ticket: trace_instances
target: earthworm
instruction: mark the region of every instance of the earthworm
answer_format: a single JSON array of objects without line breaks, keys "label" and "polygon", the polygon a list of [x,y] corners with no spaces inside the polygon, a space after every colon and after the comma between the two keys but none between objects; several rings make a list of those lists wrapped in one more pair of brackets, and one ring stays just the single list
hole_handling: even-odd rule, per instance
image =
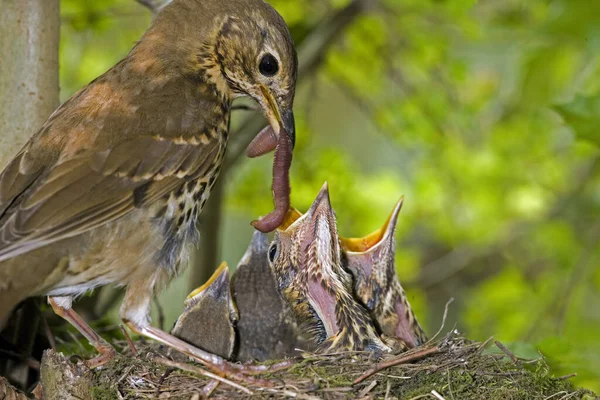
[{"label": "earthworm", "polygon": [[251,142],[246,149],[246,153],[247,157],[252,158],[260,156],[265,154],[275,149],[278,143],[278,139],[270,125],[268,125],[260,131]]},{"label": "earthworm", "polygon": [[[275,150],[273,165],[273,171],[272,190],[275,209],[267,215],[251,223],[255,228],[264,233],[271,232],[281,225],[290,206],[290,194],[289,171],[291,166],[293,146],[290,137],[282,128],[277,139],[277,144]],[[265,147],[256,147],[264,149]]]}]

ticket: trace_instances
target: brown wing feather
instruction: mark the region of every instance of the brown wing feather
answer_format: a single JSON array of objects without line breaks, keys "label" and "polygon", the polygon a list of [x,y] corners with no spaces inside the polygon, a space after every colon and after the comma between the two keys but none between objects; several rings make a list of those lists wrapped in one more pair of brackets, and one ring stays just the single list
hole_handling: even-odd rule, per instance
[{"label": "brown wing feather", "polygon": [[3,217],[5,213],[14,202],[17,197],[26,191],[29,186],[40,176],[44,169],[41,166],[28,164],[26,158],[27,157],[26,150],[24,147],[15,157],[0,174],[0,226],[4,219]]},{"label": "brown wing feather", "polygon": [[[175,143],[171,141],[149,137],[141,137],[119,144],[109,151],[83,153],[57,164],[41,178],[35,181],[35,173],[28,178],[14,173],[15,166],[11,164],[3,174],[4,179],[0,179],[0,188],[8,187],[6,200],[24,194],[18,206],[6,211],[3,224],[0,228],[0,261],[10,258],[62,239],[74,236],[119,218],[135,208],[152,203],[188,180],[206,173],[211,166],[218,152],[219,144],[215,141],[199,145]],[[6,183],[13,174],[18,186]],[[17,192],[19,187],[28,193]],[[0,198],[2,206],[7,202]]]}]

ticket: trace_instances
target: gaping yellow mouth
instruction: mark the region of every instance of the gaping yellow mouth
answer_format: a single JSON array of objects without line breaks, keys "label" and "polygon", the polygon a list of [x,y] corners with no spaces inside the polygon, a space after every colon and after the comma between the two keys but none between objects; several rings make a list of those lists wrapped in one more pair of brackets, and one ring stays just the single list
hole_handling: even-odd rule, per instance
[{"label": "gaping yellow mouth", "polygon": [[345,238],[340,236],[341,245],[345,250],[353,252],[364,252],[370,249],[382,240],[389,224],[390,218],[386,222],[382,227],[375,231],[361,238]]},{"label": "gaping yellow mouth", "polygon": [[369,250],[382,241],[382,240],[388,232],[389,225],[399,212],[403,202],[404,197],[402,196],[386,220],[382,227],[371,233],[361,238],[345,238],[340,236],[341,246],[346,250],[352,252],[364,252]]},{"label": "gaping yellow mouth", "polygon": [[[396,221],[399,212],[402,206],[404,196],[402,196],[396,204],[394,208],[387,218],[383,225],[375,231],[363,237],[355,238],[346,238],[339,235],[342,248],[346,251],[353,252],[365,252],[371,249],[383,240],[388,233],[393,234],[389,229],[391,223]],[[278,229],[284,231],[305,215],[298,210],[292,207],[291,206],[285,217],[283,222]]]},{"label": "gaping yellow mouth", "polygon": [[195,289],[187,296],[186,300],[188,300],[196,296],[206,290],[224,271],[228,269],[228,264],[224,261],[223,261],[216,270],[206,283],[205,283],[201,286]]},{"label": "gaping yellow mouth", "polygon": [[286,230],[294,223],[300,218],[304,215],[296,209],[294,208],[290,208],[287,213],[284,219],[282,224],[280,225],[278,229],[281,230]]}]

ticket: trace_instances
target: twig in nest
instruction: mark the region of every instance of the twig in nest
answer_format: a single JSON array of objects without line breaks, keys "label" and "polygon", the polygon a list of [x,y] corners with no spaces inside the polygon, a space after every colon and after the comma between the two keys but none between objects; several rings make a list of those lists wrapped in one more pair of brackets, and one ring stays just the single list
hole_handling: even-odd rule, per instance
[{"label": "twig in nest", "polygon": [[119,326],[128,343],[129,346],[135,358],[139,357],[139,354],[131,338],[126,330],[122,324],[119,325]]},{"label": "twig in nest", "polygon": [[391,390],[391,382],[389,379],[387,382],[385,395],[384,400],[388,400],[389,399],[389,395]]},{"label": "twig in nest", "polygon": [[568,392],[564,391],[560,391],[548,397],[545,397],[544,400],[549,400],[554,398],[560,395],[562,395],[564,394],[568,395]]},{"label": "twig in nest", "polygon": [[500,342],[496,340],[494,342],[496,346],[506,354],[518,367],[522,367],[520,360],[507,348]]},{"label": "twig in nest", "polygon": [[167,368],[163,374],[161,376],[156,386],[156,389],[154,394],[156,398],[159,398],[160,394],[160,389],[164,381],[175,369],[173,368]]},{"label": "twig in nest", "polygon": [[406,363],[411,361],[415,361],[430,355],[435,354],[440,352],[439,346],[435,346],[428,348],[398,357],[394,358],[390,360],[380,364],[370,369],[354,381],[353,380],[353,385],[357,384],[378,372],[390,367]]},{"label": "twig in nest", "polygon": [[268,391],[266,392],[281,394],[287,397],[300,399],[305,400],[321,400],[321,398],[302,393],[299,393],[292,391],[288,389],[281,389],[283,390],[268,388],[264,390]]},{"label": "twig in nest", "polygon": [[210,372],[189,364],[181,363],[173,361],[163,358],[158,357],[153,360],[160,364],[170,367],[176,368],[193,373],[205,376],[223,383],[241,391],[247,394],[252,395],[252,391],[240,385],[225,378],[219,376]]},{"label": "twig in nest", "polygon": [[119,387],[118,386],[131,372],[135,367],[135,365],[129,365],[131,366],[127,367],[125,371],[116,382],[115,386]]},{"label": "twig in nest", "polygon": [[451,371],[448,367],[446,370],[447,381],[448,383],[448,389],[450,393],[451,398],[454,400],[454,397],[451,386],[451,378],[450,380]]},{"label": "twig in nest", "polygon": [[366,387],[359,392],[359,397],[362,398],[366,396],[377,384],[377,382],[378,381],[374,380]]},{"label": "twig in nest", "polygon": [[486,348],[489,343],[493,340],[495,339],[493,338],[495,337],[491,336],[477,347],[476,352],[477,353],[478,353]]},{"label": "twig in nest", "polygon": [[213,379],[203,387],[200,394],[203,399],[208,399],[213,392],[218,386],[220,382],[216,380]]},{"label": "twig in nest", "polygon": [[565,375],[558,378],[560,380],[566,380],[577,376],[577,373],[570,373],[572,374]]},{"label": "twig in nest", "polygon": [[440,400],[445,400],[445,398],[435,390],[432,390],[431,393],[433,396]]},{"label": "twig in nest", "polygon": [[[341,351],[318,353],[312,353],[307,351],[303,351],[299,349],[295,349],[303,352],[301,359],[311,361],[324,360],[328,362],[340,360],[345,358],[363,354],[366,355],[372,355],[374,352],[367,350],[360,351],[354,350]],[[333,356],[337,356],[336,358],[332,359]]]},{"label": "twig in nest", "polygon": [[442,331],[445,325],[445,324],[447,317],[449,306],[454,300],[454,298],[450,298],[446,304],[441,325],[439,329],[436,333],[426,344],[433,342]]}]

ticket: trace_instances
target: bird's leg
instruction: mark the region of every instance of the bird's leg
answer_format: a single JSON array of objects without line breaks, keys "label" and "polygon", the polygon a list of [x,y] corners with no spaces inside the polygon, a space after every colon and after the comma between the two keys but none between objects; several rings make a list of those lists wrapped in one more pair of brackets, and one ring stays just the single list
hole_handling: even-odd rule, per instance
[{"label": "bird's leg", "polygon": [[240,381],[267,387],[275,385],[272,381],[254,378],[245,374],[254,374],[269,371],[275,371],[292,365],[291,361],[285,361],[272,366],[234,364],[216,355],[207,352],[185,342],[159,329],[149,325],[143,326],[139,326],[131,322],[125,321],[129,328],[136,333],[155,340],[176,350],[200,362],[220,376],[233,378]]},{"label": "bird's leg", "polygon": [[90,368],[95,368],[103,365],[110,361],[116,354],[114,348],[94,331],[72,308],[72,296],[49,296],[48,301],[55,313],[67,321],[75,327],[90,343],[100,354],[84,363]]},{"label": "bird's leg", "polygon": [[[155,281],[154,277],[147,280],[133,283],[129,285],[121,307],[121,317],[124,323],[135,333],[145,336],[174,349],[198,361],[219,374],[252,383],[259,381],[243,375],[267,372],[271,372],[288,367],[292,364],[291,360],[272,365],[247,365],[231,363],[221,357],[198,348],[176,337],[150,325],[148,316],[153,292],[152,286]],[[267,384],[262,381],[258,383]]]}]

